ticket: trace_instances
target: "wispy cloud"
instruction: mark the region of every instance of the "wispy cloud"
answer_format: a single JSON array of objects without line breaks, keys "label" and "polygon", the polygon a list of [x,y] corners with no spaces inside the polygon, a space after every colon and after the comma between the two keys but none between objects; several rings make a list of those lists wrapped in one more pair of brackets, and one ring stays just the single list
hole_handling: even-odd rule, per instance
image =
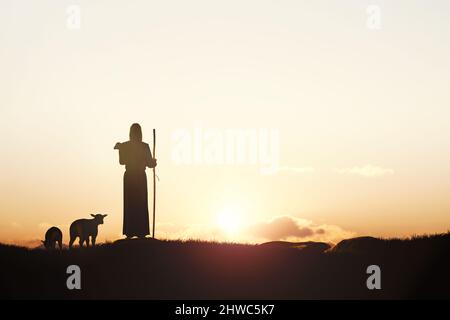
[{"label": "wispy cloud", "polygon": [[282,240],[291,237],[304,238],[309,237],[315,234],[315,230],[309,226],[299,224],[294,218],[287,216],[280,216],[282,217],[277,217],[272,220],[268,222],[262,222],[249,227],[249,232],[255,236],[264,238],[268,240]]},{"label": "wispy cloud", "polygon": [[310,174],[315,172],[315,169],[312,167],[298,167],[284,166],[280,166],[279,168],[278,166],[277,172],[281,173],[282,172],[288,172],[298,174]]},{"label": "wispy cloud", "polygon": [[349,168],[335,169],[335,172],[342,174],[356,175],[369,178],[374,178],[394,174],[395,170],[388,168],[383,168],[381,167],[368,164],[369,165],[351,167]]}]

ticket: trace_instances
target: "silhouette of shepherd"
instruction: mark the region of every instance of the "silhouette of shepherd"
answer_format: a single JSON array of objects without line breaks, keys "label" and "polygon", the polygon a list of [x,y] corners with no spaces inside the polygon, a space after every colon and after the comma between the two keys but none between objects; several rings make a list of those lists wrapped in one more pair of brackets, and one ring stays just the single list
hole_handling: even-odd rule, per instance
[{"label": "silhouette of shepherd", "polygon": [[121,165],[125,165],[126,169],[123,182],[124,206],[123,234],[128,238],[137,237],[142,238],[150,234],[149,229],[149,222],[148,201],[146,167],[153,168],[156,166],[156,160],[152,156],[149,145],[146,143],[142,142],[142,130],[139,124],[135,123],[130,127],[129,141],[122,143],[117,143],[114,148],[119,150],[119,161]]}]

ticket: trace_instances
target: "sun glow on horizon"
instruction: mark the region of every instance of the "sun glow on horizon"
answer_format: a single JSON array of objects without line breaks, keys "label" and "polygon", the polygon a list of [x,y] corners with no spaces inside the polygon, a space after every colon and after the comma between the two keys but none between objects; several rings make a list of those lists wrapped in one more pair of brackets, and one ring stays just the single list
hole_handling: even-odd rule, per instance
[{"label": "sun glow on horizon", "polygon": [[229,206],[222,208],[219,212],[217,216],[217,224],[223,232],[224,231],[227,235],[236,235],[242,228],[243,223],[242,218],[242,212],[241,208],[234,206]]}]

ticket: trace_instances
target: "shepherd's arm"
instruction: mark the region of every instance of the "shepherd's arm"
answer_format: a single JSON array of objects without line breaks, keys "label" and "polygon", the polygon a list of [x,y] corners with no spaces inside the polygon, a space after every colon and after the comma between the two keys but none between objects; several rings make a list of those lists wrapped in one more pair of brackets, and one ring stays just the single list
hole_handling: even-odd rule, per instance
[{"label": "shepherd's arm", "polygon": [[123,152],[122,153],[120,146],[121,148],[121,143],[116,143],[115,147],[114,148],[115,150],[119,150],[119,161],[120,165],[126,165],[125,156]]}]

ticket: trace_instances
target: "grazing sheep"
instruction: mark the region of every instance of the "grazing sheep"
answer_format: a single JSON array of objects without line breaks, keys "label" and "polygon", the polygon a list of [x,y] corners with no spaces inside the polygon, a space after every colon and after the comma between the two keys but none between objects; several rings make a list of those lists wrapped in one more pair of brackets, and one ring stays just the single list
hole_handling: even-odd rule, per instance
[{"label": "grazing sheep", "polygon": [[71,248],[76,238],[79,237],[79,244],[81,248],[84,242],[86,242],[86,246],[89,247],[89,237],[91,237],[91,241],[93,246],[95,246],[95,243],[98,232],[98,225],[103,223],[103,219],[108,215],[96,214],[97,215],[90,214],[94,219],[80,219],[73,222],[70,227],[70,237],[69,248]]},{"label": "grazing sheep", "polygon": [[46,249],[50,250],[55,249],[56,245],[56,241],[58,244],[61,251],[62,249],[62,237],[63,237],[62,233],[60,229],[56,227],[52,227],[47,230],[47,231],[45,235],[45,240],[43,241],[42,242]]}]

